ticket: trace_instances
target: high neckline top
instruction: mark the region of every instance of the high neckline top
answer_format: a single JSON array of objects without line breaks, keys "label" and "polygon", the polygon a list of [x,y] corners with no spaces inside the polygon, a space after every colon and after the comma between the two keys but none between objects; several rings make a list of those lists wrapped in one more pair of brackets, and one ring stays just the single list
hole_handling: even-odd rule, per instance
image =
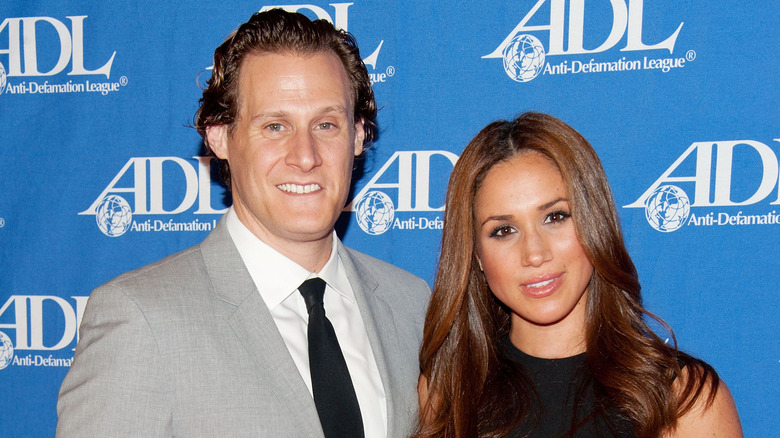
[{"label": "high neckline top", "polygon": [[512,437],[553,438],[558,437],[634,437],[634,432],[630,422],[613,409],[602,410],[596,406],[592,379],[587,367],[584,353],[564,358],[548,359],[531,356],[514,346],[508,336],[503,336],[499,342],[508,359],[521,367],[533,385],[536,394],[531,394],[531,405],[529,415],[507,436]]}]

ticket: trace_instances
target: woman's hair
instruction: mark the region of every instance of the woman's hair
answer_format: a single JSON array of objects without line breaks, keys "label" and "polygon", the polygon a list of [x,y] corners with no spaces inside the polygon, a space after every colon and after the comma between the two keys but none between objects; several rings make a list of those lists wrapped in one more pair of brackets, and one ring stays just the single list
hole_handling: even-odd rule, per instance
[{"label": "woman's hair", "polygon": [[[707,404],[713,400],[719,380],[714,370],[707,364],[678,351],[671,329],[642,307],[638,275],[625,247],[611,191],[599,159],[589,143],[570,126],[551,116],[538,113],[526,113],[511,121],[496,121],[484,128],[464,150],[451,175],[448,186],[441,254],[431,300],[427,314],[420,357],[421,371],[427,380],[427,402],[422,406],[418,437],[444,437],[501,436],[520,423],[535,392],[523,371],[506,358],[497,340],[509,332],[510,313],[492,294],[476,259],[475,198],[488,172],[497,164],[523,153],[536,152],[549,158],[558,167],[568,193],[574,226],[580,243],[595,271],[588,286],[586,318],[586,363],[593,380],[597,409],[614,409],[631,421],[638,437],[657,437],[663,429],[673,427],[680,416],[688,411],[709,383]],[[668,331],[673,342],[668,346],[644,321],[645,316],[654,319]],[[681,390],[674,390],[671,385],[684,366],[688,375]]]}]

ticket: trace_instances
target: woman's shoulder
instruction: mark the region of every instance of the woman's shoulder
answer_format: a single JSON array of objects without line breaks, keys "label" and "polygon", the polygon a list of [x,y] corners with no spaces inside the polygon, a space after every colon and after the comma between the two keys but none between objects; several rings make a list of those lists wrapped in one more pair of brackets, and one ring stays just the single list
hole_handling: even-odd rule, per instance
[{"label": "woman's shoulder", "polygon": [[737,410],[732,396],[727,386],[714,371],[711,366],[700,360],[685,355],[680,357],[681,371],[673,383],[673,390],[678,396],[683,407],[683,413],[677,420],[675,427],[670,429],[663,434],[663,438],[669,438],[699,436],[742,437],[742,431]]}]

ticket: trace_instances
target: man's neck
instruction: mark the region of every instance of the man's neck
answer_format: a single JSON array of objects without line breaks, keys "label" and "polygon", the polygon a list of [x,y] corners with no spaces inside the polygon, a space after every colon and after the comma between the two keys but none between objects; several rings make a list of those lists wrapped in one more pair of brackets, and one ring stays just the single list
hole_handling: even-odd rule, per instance
[{"label": "man's neck", "polygon": [[332,251],[333,239],[333,231],[332,229],[324,235],[312,236],[295,236],[295,238],[287,238],[273,234],[263,227],[251,221],[246,220],[241,214],[237,214],[238,218],[245,227],[260,240],[278,252],[311,272],[318,272],[322,269],[329,259]]}]

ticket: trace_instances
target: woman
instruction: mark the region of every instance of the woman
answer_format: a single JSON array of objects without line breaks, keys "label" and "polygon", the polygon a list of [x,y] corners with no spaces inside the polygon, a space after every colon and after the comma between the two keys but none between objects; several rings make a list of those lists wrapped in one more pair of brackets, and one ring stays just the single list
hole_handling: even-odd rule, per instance
[{"label": "woman", "polygon": [[422,341],[419,391],[421,411],[417,437],[584,436],[690,437],[695,436],[741,436],[741,428],[731,394],[711,367],[665,343],[646,325],[645,316],[662,322],[642,308],[638,275],[623,243],[612,195],[599,160],[588,142],[569,126],[552,116],[527,112],[512,122],[500,121],[487,125],[465,149],[450,177],[441,256]]}]

